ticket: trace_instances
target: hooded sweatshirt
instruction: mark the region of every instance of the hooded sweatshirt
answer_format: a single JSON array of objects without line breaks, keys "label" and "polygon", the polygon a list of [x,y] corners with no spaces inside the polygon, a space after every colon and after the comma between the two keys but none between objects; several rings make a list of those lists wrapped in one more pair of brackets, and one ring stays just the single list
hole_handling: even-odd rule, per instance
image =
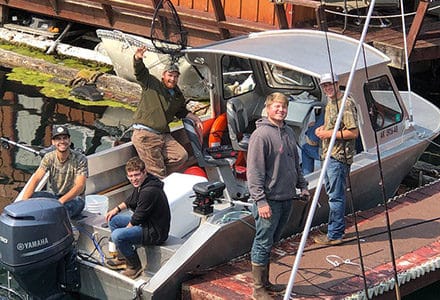
[{"label": "hooded sweatshirt", "polygon": [[266,205],[268,200],[281,201],[293,199],[296,195],[296,188],[302,189],[306,189],[308,184],[303,175],[299,162],[299,157],[293,130],[285,124],[280,128],[271,122],[266,118],[262,118],[256,122],[257,129],[252,133],[249,144],[247,159],[247,175],[250,195],[259,207]]},{"label": "hooded sweatshirt", "polygon": [[159,178],[149,173],[140,187],[134,189],[133,193],[126,199],[125,203],[129,209],[133,211],[130,223],[134,226],[141,226],[143,229],[143,244],[162,244],[168,237],[170,226],[171,215],[168,200],[163,190],[163,183]]}]

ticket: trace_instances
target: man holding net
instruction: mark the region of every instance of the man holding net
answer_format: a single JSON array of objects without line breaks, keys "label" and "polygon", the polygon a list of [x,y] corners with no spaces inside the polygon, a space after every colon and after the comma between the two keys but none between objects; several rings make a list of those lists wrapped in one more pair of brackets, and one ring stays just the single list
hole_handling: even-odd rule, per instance
[{"label": "man holding net", "polygon": [[192,119],[200,130],[202,130],[202,123],[198,116],[188,111],[185,106],[185,99],[180,89],[177,84],[180,74],[177,64],[172,62],[165,67],[160,80],[151,74],[142,59],[147,49],[146,47],[141,47],[136,50],[134,57],[134,70],[135,76],[142,88],[142,95],[136,111],[134,115],[132,142],[137,151],[140,158],[145,162],[148,172],[162,178],[173,172],[180,170],[182,166],[188,157],[186,150],[171,136],[169,124],[176,117],[180,119],[186,117]]}]

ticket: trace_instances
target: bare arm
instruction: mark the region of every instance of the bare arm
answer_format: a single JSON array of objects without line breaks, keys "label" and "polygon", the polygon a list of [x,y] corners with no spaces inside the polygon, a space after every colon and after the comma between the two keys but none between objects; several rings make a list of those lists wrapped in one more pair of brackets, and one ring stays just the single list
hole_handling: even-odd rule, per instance
[{"label": "bare arm", "polygon": [[[358,128],[353,128],[355,129],[350,129],[338,130],[336,134],[336,139],[342,139],[347,140],[356,139],[358,136],[359,132]],[[325,130],[323,126],[320,127],[319,127],[315,130],[315,134],[322,140],[323,139],[327,139],[331,138],[333,131],[334,130]]]},{"label": "bare arm", "polygon": [[[108,211],[105,217],[106,221],[109,222],[111,220],[113,216],[117,215],[119,212],[124,210],[127,209],[125,202],[122,202],[112,209],[113,210]],[[119,210],[118,208],[119,206]]]},{"label": "bare arm", "polygon": [[63,204],[71,200],[82,193],[84,191],[86,182],[86,176],[84,175],[77,175],[75,179],[74,186],[65,194],[61,197],[59,198],[59,202]]},{"label": "bare arm", "polygon": [[29,181],[29,182],[23,193],[23,195],[22,199],[25,200],[26,200],[32,197],[33,192],[34,193],[37,186],[40,182],[44,176],[46,172],[44,169],[40,168],[38,168]]}]

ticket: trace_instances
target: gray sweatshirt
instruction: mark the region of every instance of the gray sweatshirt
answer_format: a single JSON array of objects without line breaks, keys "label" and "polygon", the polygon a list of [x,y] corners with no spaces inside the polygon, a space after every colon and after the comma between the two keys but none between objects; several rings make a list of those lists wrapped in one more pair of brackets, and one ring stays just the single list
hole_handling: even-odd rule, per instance
[{"label": "gray sweatshirt", "polygon": [[250,195],[252,200],[256,201],[259,207],[267,204],[267,199],[271,200],[280,201],[292,199],[296,194],[295,188],[306,189],[308,184],[303,175],[299,162],[299,157],[293,130],[285,124],[280,128],[272,123],[266,118],[262,118],[256,122],[256,129],[251,136],[248,149],[247,162],[247,176]]}]

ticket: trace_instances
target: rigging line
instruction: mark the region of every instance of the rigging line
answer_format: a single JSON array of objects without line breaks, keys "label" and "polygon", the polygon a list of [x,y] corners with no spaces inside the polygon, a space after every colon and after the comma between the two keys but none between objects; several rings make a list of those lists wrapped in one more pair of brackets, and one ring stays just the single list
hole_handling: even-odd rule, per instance
[{"label": "rigging line", "polygon": [[[407,81],[408,93],[409,110],[410,120],[408,125],[412,126],[413,124],[413,110],[412,106],[411,87],[409,69],[409,60],[408,53],[407,40],[406,29],[405,31],[406,26],[405,21],[405,19],[402,15],[402,30],[404,41],[405,65],[406,63],[406,77]],[[400,2],[401,8],[401,12],[403,15],[403,9],[404,11],[403,4],[403,0],[401,0]]]},{"label": "rigging line", "polygon": [[[349,191],[350,198],[349,199],[349,203],[350,209],[353,215],[354,219],[355,230],[357,239],[357,247],[360,259],[361,269],[364,286],[365,293],[368,300],[368,288],[362,252],[362,250],[359,238],[359,231],[357,218],[357,214],[354,207],[352,186],[350,173],[349,169],[347,178],[348,184],[347,191]],[[326,34],[326,40],[327,52],[329,59],[330,64],[331,74],[334,74],[332,61],[329,43],[328,44],[327,31]],[[360,43],[362,51],[362,55],[364,64],[364,69],[366,73],[366,78],[368,78],[368,74],[366,61],[365,48],[363,47],[363,43]],[[339,114],[344,112],[344,104],[340,110],[338,102],[338,97],[335,83],[333,83],[334,90],[336,102],[336,106]],[[342,141],[345,143],[343,132],[343,128],[340,128],[340,133]],[[344,154],[344,158],[347,158],[346,146],[343,147]],[[340,126],[335,125],[334,130],[336,131]],[[349,94],[349,90],[347,90],[346,95],[347,98]],[[331,147],[329,146],[328,152],[331,152]],[[365,35],[367,30],[364,27]],[[372,5],[374,9],[374,1]]]},{"label": "rigging line", "polygon": [[[376,153],[378,160],[378,165],[380,178],[380,182],[379,184],[381,188],[382,195],[382,199],[384,203],[386,222],[387,229],[390,254],[392,262],[393,269],[395,282],[395,287],[396,299],[400,300],[401,299],[398,279],[398,275],[396,262],[393,243],[391,231],[390,218],[388,210],[388,205],[386,199],[387,199],[386,195],[382,165],[382,161],[380,153],[377,135],[377,132],[372,128],[374,133],[375,142],[376,148]],[[372,127],[374,125],[370,123]]]},{"label": "rigging line", "polygon": [[[405,17],[415,16],[417,12],[404,13],[404,12],[400,14],[388,15],[384,14],[379,16],[371,16],[371,19],[379,19],[388,18],[386,19]],[[327,9],[325,9],[324,12],[331,14],[340,16],[344,16],[354,18],[366,19],[366,16],[362,15],[358,15],[341,12],[336,11]],[[440,5],[436,5],[438,6],[431,7],[426,10],[431,11],[432,11],[440,8]],[[402,5],[401,8],[403,8]]]},{"label": "rigging line", "polygon": [[[284,300],[289,300],[293,285],[302,255],[304,249],[307,241],[308,233],[310,231],[311,225],[315,212],[320,193],[323,183],[324,175],[328,167],[331,151],[333,148],[336,138],[337,130],[334,130],[331,137],[327,152],[320,174],[317,185],[309,211],[304,229],[300,244],[294,263],[284,297]],[[335,128],[339,128],[342,118],[342,113],[352,84],[354,75],[362,46],[365,40],[370,18],[367,18],[361,36],[351,68],[347,84],[346,91],[343,96],[341,108],[341,112],[339,113],[335,124]],[[376,0],[372,0],[372,5],[369,7],[368,16],[371,17],[375,1]]]}]

